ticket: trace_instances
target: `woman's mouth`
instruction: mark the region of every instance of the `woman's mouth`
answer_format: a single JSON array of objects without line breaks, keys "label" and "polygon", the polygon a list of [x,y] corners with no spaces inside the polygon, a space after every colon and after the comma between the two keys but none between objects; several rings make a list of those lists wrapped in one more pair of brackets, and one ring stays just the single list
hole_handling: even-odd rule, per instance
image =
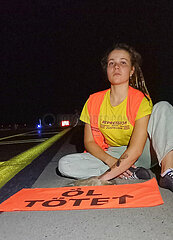
[{"label": "woman's mouth", "polygon": [[119,73],[114,73],[113,76],[118,76],[122,74]]}]

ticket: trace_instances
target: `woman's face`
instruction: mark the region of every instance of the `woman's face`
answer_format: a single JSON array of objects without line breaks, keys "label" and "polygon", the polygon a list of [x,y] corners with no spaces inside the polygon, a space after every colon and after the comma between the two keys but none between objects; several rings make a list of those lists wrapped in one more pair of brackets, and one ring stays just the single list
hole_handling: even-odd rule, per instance
[{"label": "woman's face", "polygon": [[108,57],[107,68],[107,72],[108,80],[110,81],[111,85],[116,85],[127,84],[129,83],[129,79],[132,75],[134,71],[134,67],[131,65],[131,61],[130,56],[128,52],[124,50],[117,50],[115,49],[110,53]]}]

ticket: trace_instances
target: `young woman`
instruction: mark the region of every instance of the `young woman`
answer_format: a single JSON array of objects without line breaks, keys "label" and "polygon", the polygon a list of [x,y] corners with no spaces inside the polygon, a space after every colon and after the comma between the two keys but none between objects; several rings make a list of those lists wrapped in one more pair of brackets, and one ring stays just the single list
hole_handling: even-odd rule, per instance
[{"label": "young woman", "polygon": [[92,177],[89,181],[95,184],[109,184],[105,181],[118,177],[123,178],[132,178],[149,179],[150,177],[148,170],[151,166],[150,146],[151,142],[156,153],[161,169],[160,187],[169,188],[173,192],[173,108],[168,102],[162,102],[158,103],[152,108],[152,103],[146,87],[143,75],[140,67],[141,57],[133,48],[125,44],[116,44],[111,50],[107,52],[105,56],[102,60],[102,65],[107,74],[107,77],[111,85],[110,89],[92,94],[87,101],[81,114],[80,120],[85,122],[84,137],[84,144],[87,152],[68,155],[59,160],[59,171],[66,176],[81,179]]}]

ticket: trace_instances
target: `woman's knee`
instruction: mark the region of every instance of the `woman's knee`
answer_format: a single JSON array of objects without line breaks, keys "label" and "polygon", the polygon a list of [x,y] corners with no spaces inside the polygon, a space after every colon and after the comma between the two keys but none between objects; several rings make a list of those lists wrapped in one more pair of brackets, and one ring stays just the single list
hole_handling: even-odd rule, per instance
[{"label": "woman's knee", "polygon": [[162,113],[166,112],[171,109],[172,111],[173,109],[173,108],[171,104],[169,102],[165,101],[161,101],[157,103],[153,106],[153,112],[158,112],[162,114]]},{"label": "woman's knee", "polygon": [[58,168],[59,172],[63,175],[67,175],[67,167],[69,162],[71,158],[70,155],[67,155],[63,157],[59,160],[58,164]]}]

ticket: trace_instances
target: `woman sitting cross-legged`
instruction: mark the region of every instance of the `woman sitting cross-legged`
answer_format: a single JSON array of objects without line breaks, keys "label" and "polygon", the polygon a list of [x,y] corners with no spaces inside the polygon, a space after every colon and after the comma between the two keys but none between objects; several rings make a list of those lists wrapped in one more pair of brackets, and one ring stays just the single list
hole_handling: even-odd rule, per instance
[{"label": "woman sitting cross-legged", "polygon": [[117,44],[109,51],[108,51],[102,61],[103,68],[107,74],[107,77],[110,83],[110,89],[95,93],[91,95],[85,104],[80,117],[81,121],[85,122],[84,137],[84,144],[87,152],[67,155],[60,159],[59,164],[59,170],[62,175],[79,179],[85,179],[89,178],[90,184],[109,184],[109,180],[116,178],[128,178],[149,179],[150,175],[147,169],[151,168],[151,162],[150,145],[151,143],[156,153],[159,164],[161,168],[160,186],[169,189],[173,192],[173,107],[167,102],[158,102],[153,108],[151,99],[147,90],[141,68],[140,69],[141,56],[131,47],[125,44]]}]

